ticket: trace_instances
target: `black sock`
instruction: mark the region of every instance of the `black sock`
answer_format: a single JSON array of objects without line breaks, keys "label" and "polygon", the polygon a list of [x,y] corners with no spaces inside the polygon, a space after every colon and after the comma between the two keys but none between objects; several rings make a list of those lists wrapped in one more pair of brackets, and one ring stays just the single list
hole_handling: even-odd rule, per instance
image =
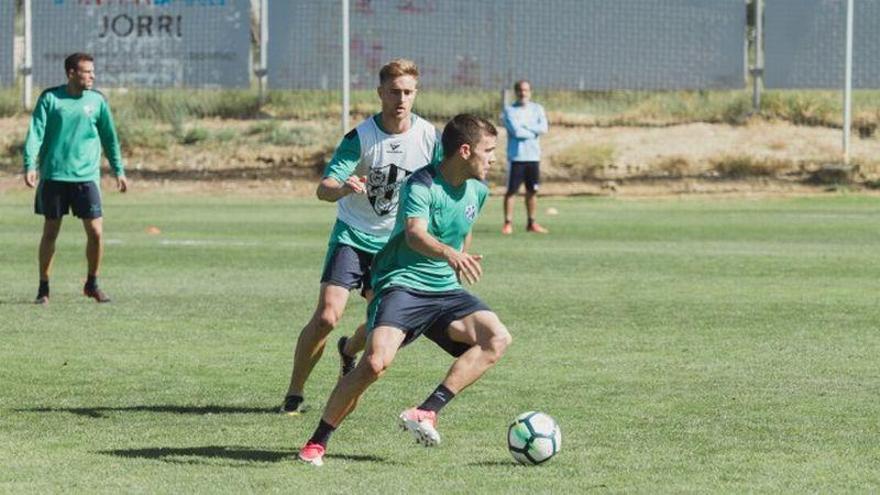
[{"label": "black sock", "polygon": [[88,275],[87,278],[86,284],[85,284],[87,288],[92,289],[96,288],[97,286],[97,277],[94,275]]},{"label": "black sock", "polygon": [[332,426],[326,422],[322,419],[319,424],[312,436],[307,443],[316,443],[321,445],[325,447],[331,435],[335,430],[336,428]]},{"label": "black sock", "polygon": [[438,412],[455,397],[454,393],[442,384],[440,384],[417,409]]},{"label": "black sock", "polygon": [[528,221],[527,226],[530,227],[534,224],[534,218],[528,218],[527,223]]},{"label": "black sock", "polygon": [[47,296],[49,295],[49,281],[47,280],[40,280],[39,282],[38,297]]}]

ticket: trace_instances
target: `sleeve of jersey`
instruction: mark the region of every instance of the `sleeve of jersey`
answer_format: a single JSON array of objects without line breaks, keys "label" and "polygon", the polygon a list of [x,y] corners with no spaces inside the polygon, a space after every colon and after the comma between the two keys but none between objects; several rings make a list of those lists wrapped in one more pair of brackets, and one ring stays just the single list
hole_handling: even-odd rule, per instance
[{"label": "sleeve of jersey", "polygon": [[478,206],[479,210],[477,211],[482,211],[484,205],[489,194],[489,190],[486,186],[481,183],[480,188],[478,192]]},{"label": "sleeve of jersey", "polygon": [[433,151],[431,163],[433,164],[440,163],[443,159],[443,151],[441,135],[438,131]]},{"label": "sleeve of jersey", "polygon": [[360,142],[356,130],[352,130],[343,138],[330,161],[325,168],[323,178],[332,178],[340,182],[345,182],[351,176],[360,160],[361,156]]},{"label": "sleeve of jersey", "polygon": [[544,134],[548,132],[548,124],[544,110],[542,106],[536,104],[536,122],[534,127],[530,128],[531,131],[538,135]]},{"label": "sleeve of jersey", "polygon": [[430,219],[431,193],[429,188],[421,184],[410,182],[405,189],[406,193],[403,203],[404,218],[421,218]]},{"label": "sleeve of jersey", "polygon": [[101,112],[96,123],[101,142],[108,159],[111,168],[115,176],[120,177],[125,175],[119,140],[116,132],[113,118],[109,106],[105,101],[101,108]]},{"label": "sleeve of jersey", "polygon": [[33,111],[23,151],[24,169],[26,172],[36,169],[37,160],[44,136],[48,111],[50,104],[48,95],[45,92],[39,99]]}]

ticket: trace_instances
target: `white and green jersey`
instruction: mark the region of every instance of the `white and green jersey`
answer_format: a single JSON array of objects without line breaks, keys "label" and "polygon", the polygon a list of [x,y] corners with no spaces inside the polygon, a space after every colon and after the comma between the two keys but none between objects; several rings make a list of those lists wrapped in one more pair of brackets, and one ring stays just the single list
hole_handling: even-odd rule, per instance
[{"label": "white and green jersey", "polygon": [[[365,120],[345,136],[325,169],[324,176],[343,182],[352,175],[367,176],[366,194],[351,194],[340,199],[337,203],[337,214],[338,220],[372,240],[368,245],[352,245],[370,252],[375,252],[375,243],[384,243],[392,231],[398,204],[400,187],[408,177],[421,167],[442,159],[442,150],[438,131],[432,124],[414,114],[410,130],[400,134],[389,134],[381,128],[379,114]],[[348,244],[343,238],[338,241]]]},{"label": "white and green jersey", "polygon": [[461,288],[454,271],[445,260],[427,257],[411,248],[406,241],[405,228],[407,218],[422,218],[427,220],[427,232],[441,243],[460,250],[488,196],[487,185],[471,178],[457,188],[446,182],[435,164],[420,170],[408,180],[401,193],[401,205],[391,237],[374,259],[372,269],[373,273],[372,284],[376,295],[389,286],[400,286],[427,292],[443,292]]}]

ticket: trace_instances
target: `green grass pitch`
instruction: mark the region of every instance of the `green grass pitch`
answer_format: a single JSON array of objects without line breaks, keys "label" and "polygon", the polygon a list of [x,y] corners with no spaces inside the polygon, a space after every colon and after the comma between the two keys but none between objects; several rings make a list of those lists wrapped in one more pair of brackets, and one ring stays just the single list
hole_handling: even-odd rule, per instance
[{"label": "green grass pitch", "polygon": [[[500,365],[446,408],[439,425],[444,444],[432,450],[419,447],[394,425],[398,412],[421,401],[438,384],[450,359],[425,339],[402,351],[389,373],[367,392],[359,408],[332,437],[324,468],[294,464],[292,457],[311,432],[338,370],[330,348],[312,376],[306,397],[317,409],[300,419],[274,415],[289,378],[291,347],[316,302],[318,276],[335,207],[315,200],[155,193],[106,194],[106,253],[102,284],[115,302],[99,306],[80,295],[85,268],[82,226],[68,217],[60,238],[49,307],[33,306],[40,219],[31,214],[32,193],[14,190],[0,197],[0,493],[187,493],[191,492],[386,493],[877,492],[880,485],[880,198],[855,195],[767,199],[676,199],[544,198],[540,207],[557,207],[560,215],[540,218],[553,234],[540,237],[523,233],[521,203],[514,237],[501,237],[499,197],[493,198],[475,228],[474,251],[484,254],[485,278],[473,289],[497,312],[515,337]],[[534,408],[555,416],[563,431],[562,453],[541,467],[519,467],[506,452],[506,426],[517,414]],[[350,332],[363,316],[366,305],[354,296],[337,335]],[[144,232],[149,225],[161,229],[159,236]]]}]

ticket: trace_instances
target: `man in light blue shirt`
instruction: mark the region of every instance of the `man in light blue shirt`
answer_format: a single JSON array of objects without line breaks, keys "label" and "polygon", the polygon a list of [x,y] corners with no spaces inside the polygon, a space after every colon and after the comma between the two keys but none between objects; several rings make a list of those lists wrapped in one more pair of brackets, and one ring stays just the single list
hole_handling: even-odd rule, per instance
[{"label": "man in light blue shirt", "polygon": [[528,217],[527,232],[547,234],[548,230],[537,223],[535,217],[537,207],[536,198],[539,186],[539,165],[541,152],[538,137],[548,131],[548,123],[542,106],[531,101],[531,87],[529,81],[522,80],[515,82],[514,89],[517,100],[511,105],[504,108],[502,119],[508,134],[507,154],[508,162],[508,176],[507,191],[504,198],[504,223],[502,234],[513,234],[512,215],[514,198],[523,182],[526,188],[525,202]]}]

